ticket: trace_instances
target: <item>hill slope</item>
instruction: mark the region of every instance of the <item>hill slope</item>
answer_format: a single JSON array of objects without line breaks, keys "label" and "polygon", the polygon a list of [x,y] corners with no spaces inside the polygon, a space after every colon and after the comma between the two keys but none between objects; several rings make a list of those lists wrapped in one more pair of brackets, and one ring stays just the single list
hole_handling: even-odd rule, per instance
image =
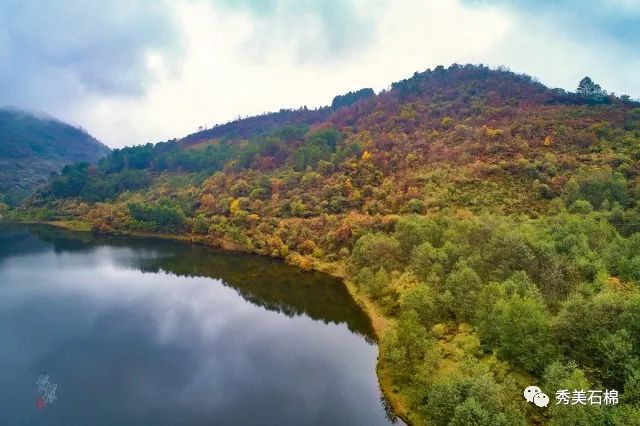
[{"label": "hill slope", "polygon": [[52,172],[59,172],[65,164],[81,162],[95,162],[111,150],[82,130],[48,117],[39,117],[25,112],[8,109],[0,109],[0,194],[4,194],[9,200],[14,200],[28,193],[40,184],[44,183]]},{"label": "hill slope", "polygon": [[[138,231],[188,235],[195,241],[279,257],[304,269],[316,268],[342,275],[376,320],[380,337],[380,381],[396,412],[414,424],[586,424],[640,424],[640,104],[607,94],[587,78],[581,82],[576,94],[548,88],[529,77],[479,66],[455,66],[418,73],[373,97],[366,91],[338,98],[334,109],[287,111],[228,124],[175,141],[116,150],[94,167],[80,165],[64,169],[28,205],[10,214],[15,218],[88,221],[95,231],[124,233]],[[556,405],[554,392],[560,389],[618,390],[621,404],[592,406]],[[523,402],[522,390],[535,383],[552,398],[548,410]]]}]

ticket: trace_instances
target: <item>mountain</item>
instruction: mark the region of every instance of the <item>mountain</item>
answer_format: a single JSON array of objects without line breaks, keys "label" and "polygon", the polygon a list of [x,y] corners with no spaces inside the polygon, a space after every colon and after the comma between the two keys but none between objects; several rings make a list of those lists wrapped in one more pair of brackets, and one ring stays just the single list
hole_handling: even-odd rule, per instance
[{"label": "mountain", "polygon": [[35,115],[27,112],[10,109],[0,109],[0,196],[4,195],[7,201],[16,201],[46,181],[51,173],[60,172],[65,164],[81,162],[95,162],[110,152],[109,148],[102,144],[83,130],[49,117]]},{"label": "mountain", "polygon": [[[376,95],[365,89],[337,97],[331,107],[278,112],[228,123],[176,140],[115,150],[94,166],[83,164],[66,167],[23,206],[6,214],[14,220],[54,220],[85,224],[96,232],[117,233],[149,232],[185,236],[197,242],[282,258],[304,269],[318,269],[344,277],[350,291],[371,316],[379,339],[379,379],[392,408],[410,424],[586,424],[639,424],[640,413],[640,103],[609,94],[589,78],[581,79],[575,92],[548,88],[530,76],[474,65],[455,65],[417,73]],[[608,402],[597,405],[556,404],[555,391],[563,389],[608,392]],[[546,409],[524,401],[522,391],[535,384],[552,400]]]}]

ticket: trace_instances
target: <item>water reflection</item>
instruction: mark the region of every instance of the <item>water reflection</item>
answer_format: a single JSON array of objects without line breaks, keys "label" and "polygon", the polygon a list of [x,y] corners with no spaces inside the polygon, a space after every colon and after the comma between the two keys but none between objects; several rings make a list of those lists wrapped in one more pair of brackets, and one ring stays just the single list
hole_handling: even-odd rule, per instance
[{"label": "water reflection", "polygon": [[163,272],[186,277],[207,277],[216,279],[238,291],[245,300],[262,307],[289,315],[304,315],[329,323],[346,323],[351,331],[356,332],[370,340],[373,335],[369,321],[347,295],[346,289],[337,280],[316,272],[304,272],[267,258],[223,251],[199,245],[178,244],[168,240],[138,238],[130,239],[77,232],[70,232],[47,226],[33,225],[28,228],[4,225],[0,229],[0,263],[5,256],[49,251],[53,246],[54,253],[81,252],[102,247],[127,248],[124,252],[113,251],[113,260],[120,266],[151,273]]},{"label": "water reflection", "polygon": [[[268,259],[216,251],[208,248],[157,240],[128,239],[72,234],[46,227],[16,228],[0,227],[0,362],[0,402],[0,424],[102,425],[183,424],[313,424],[387,424],[375,377],[376,347],[367,341],[371,332],[367,320],[338,282],[321,274],[303,273]],[[58,402],[40,411],[35,408],[35,377],[46,371],[59,386]]]}]

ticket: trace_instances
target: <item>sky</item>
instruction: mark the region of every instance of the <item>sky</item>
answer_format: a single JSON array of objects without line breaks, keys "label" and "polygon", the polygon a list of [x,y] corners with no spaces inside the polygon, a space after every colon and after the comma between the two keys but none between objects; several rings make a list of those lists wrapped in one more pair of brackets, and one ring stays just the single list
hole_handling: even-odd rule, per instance
[{"label": "sky", "polygon": [[0,5],[0,105],[44,113],[84,128],[111,148],[162,141],[192,133],[200,127],[283,108],[316,107],[330,104],[334,96],[368,86],[379,92],[394,82],[438,65],[473,63],[504,67],[534,76],[548,86],[573,90],[586,74],[608,91],[640,98],[640,0],[136,0],[1,0]]}]

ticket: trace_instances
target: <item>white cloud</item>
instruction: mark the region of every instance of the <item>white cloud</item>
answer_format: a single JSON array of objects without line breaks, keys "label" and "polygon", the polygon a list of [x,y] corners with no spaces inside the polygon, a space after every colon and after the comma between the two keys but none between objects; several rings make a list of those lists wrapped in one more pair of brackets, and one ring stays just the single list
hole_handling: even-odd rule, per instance
[{"label": "white cloud", "polygon": [[[602,25],[597,37],[588,31],[577,33],[561,22],[572,9],[565,4],[552,19],[553,4],[544,6],[548,15],[510,7],[504,1],[438,0],[253,0],[179,0],[158,2],[156,13],[145,21],[150,31],[128,29],[137,20],[128,12],[125,25],[118,22],[118,7],[108,14],[110,26],[119,30],[117,37],[106,31],[97,31],[98,43],[86,41],[78,51],[79,61],[69,57],[64,69],[48,63],[44,69],[31,59],[10,70],[0,67],[0,74],[10,72],[11,85],[35,76],[10,98],[0,92],[0,105],[22,96],[20,105],[44,110],[71,123],[80,124],[110,146],[132,145],[184,136],[202,125],[210,125],[253,114],[304,105],[315,107],[330,104],[334,95],[370,86],[377,91],[420,70],[453,63],[483,63],[494,66],[503,65],[539,78],[546,84],[572,90],[581,77],[588,74],[606,89],[640,97],[640,83],[634,77],[640,61],[619,33],[605,33]],[[128,84],[119,84],[114,91],[108,91],[111,74],[122,66],[122,75],[136,90],[124,91]],[[119,52],[117,66],[109,66],[106,73],[98,72],[107,52]],[[0,59],[16,51],[0,29]],[[638,0],[609,0],[609,6],[634,10]],[[130,31],[135,42],[131,52],[124,53]],[[91,84],[94,68],[99,85]],[[67,42],[59,41],[62,50],[68,51]],[[92,35],[83,24],[83,35]],[[538,4],[529,0],[520,0],[524,4]],[[95,53],[100,59],[84,58]],[[129,61],[133,70],[124,69]],[[109,47],[103,53],[101,44]],[[141,5],[150,0],[137,0]]]},{"label": "white cloud", "polygon": [[[330,104],[334,95],[365,87],[382,90],[392,82],[412,75],[415,71],[453,62],[480,61],[503,36],[509,27],[509,22],[498,9],[469,10],[462,7],[455,1],[419,2],[408,0],[395,0],[379,13],[379,20],[370,22],[376,29],[376,38],[364,44],[363,49],[326,61],[301,61],[299,46],[304,45],[311,49],[320,29],[312,19],[305,23],[308,30],[295,39],[273,38],[263,46],[254,47],[255,35],[266,28],[256,28],[255,20],[247,12],[213,8],[209,2],[184,2],[174,7],[181,24],[186,51],[178,74],[167,72],[160,57],[150,57],[148,62],[157,80],[144,97],[132,99],[96,97],[71,113],[100,139],[113,146],[162,140],[182,136],[193,131],[200,125],[211,125],[243,116],[290,107],[306,105],[313,107]],[[367,7],[361,1],[358,7]]]},{"label": "white cloud", "polygon": [[569,90],[575,90],[579,81],[586,75],[590,76],[610,92],[640,96],[640,83],[635,76],[640,64],[640,58],[630,54],[628,50],[616,43],[614,39],[601,34],[597,37],[590,37],[584,33],[575,33],[559,24],[556,19],[546,19],[542,17],[528,14],[520,15],[515,14],[510,16],[511,28],[486,56],[486,60],[493,64],[504,64],[519,72],[524,72],[537,78],[549,87],[559,87]]}]

